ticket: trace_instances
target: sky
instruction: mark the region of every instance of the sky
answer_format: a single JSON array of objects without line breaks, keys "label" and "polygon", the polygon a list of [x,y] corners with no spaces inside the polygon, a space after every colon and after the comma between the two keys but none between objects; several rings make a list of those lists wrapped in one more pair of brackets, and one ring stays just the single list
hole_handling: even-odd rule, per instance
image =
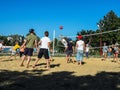
[{"label": "sky", "polygon": [[[55,36],[56,38],[60,36],[60,35],[67,36],[74,36],[83,29],[86,30],[96,30],[98,29],[97,24],[101,18],[102,20],[103,18],[106,14],[112,10],[113,10],[118,17],[120,17],[120,0],[0,0],[0,35],[8,35],[15,34],[22,35],[26,36],[26,35],[29,31],[30,27],[31,28],[35,29],[35,34],[36,32],[37,36],[42,37],[44,36],[44,31],[49,31],[50,35],[49,37],[52,39],[53,37],[53,31],[55,31]],[[58,27],[63,26],[63,28],[62,30]]]}]

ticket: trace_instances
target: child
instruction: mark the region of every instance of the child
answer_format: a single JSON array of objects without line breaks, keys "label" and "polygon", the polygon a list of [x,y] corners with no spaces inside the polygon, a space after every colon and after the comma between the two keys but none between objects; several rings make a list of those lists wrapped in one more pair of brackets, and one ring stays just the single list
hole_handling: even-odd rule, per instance
[{"label": "child", "polygon": [[118,62],[118,59],[119,49],[117,45],[114,45],[114,52],[113,50],[114,55],[113,62]]},{"label": "child", "polygon": [[103,59],[101,59],[105,61],[107,57],[108,47],[107,48],[106,43],[104,43],[103,50]]},{"label": "child", "polygon": [[12,56],[15,56],[15,60],[17,55],[18,57],[20,46],[17,41],[16,43],[15,41],[15,46],[13,46],[12,51],[12,53],[10,57],[9,58],[10,60]]},{"label": "child", "polygon": [[110,45],[108,48],[108,58],[111,58],[112,54],[112,47]]}]

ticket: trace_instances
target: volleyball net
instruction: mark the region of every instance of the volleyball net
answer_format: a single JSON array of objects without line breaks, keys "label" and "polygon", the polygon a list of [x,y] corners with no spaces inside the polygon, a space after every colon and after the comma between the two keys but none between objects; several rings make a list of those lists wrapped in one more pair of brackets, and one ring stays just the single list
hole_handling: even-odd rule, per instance
[{"label": "volleyball net", "polygon": [[[85,43],[86,44],[90,45],[89,46],[89,54],[92,55],[96,55],[101,56],[102,49],[103,45],[104,42],[103,42],[105,38],[103,38],[102,37],[107,34],[110,33],[116,33],[120,32],[120,29],[115,29],[117,30],[112,30],[108,31],[95,33],[83,35],[81,34],[83,36],[83,40]],[[73,36],[64,36],[62,35],[58,37],[56,41],[55,40],[53,41],[55,46],[53,49],[54,49],[53,56],[56,55],[60,55],[65,54],[64,51],[65,48],[67,43],[65,42],[68,40],[72,40],[72,41],[75,47],[75,45],[77,40],[76,36],[77,38],[77,35]],[[100,42],[96,45],[92,45],[93,39],[94,36],[94,40],[97,35],[98,37],[98,42]],[[114,44],[118,46],[120,46],[119,41],[116,41],[116,43],[110,43],[105,46],[110,47],[114,46],[112,45]],[[87,37],[89,40],[88,42],[84,41],[86,40]],[[101,38],[103,39],[101,41],[100,38]]]}]

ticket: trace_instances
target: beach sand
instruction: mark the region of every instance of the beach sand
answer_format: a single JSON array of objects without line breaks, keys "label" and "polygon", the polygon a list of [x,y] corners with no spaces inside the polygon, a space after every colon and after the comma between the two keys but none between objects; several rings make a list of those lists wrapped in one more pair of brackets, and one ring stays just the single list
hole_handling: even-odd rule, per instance
[{"label": "beach sand", "polygon": [[[32,59],[30,63],[30,67],[28,68],[24,67],[20,67],[21,59],[20,60],[18,56],[16,61],[14,58],[9,60],[9,57],[7,56],[1,56],[0,59],[0,90],[17,90],[15,89],[22,90],[60,90],[58,89],[63,90],[119,90],[120,88],[120,63],[117,63],[111,62],[112,58],[105,61],[102,61],[101,58],[94,58],[92,57],[88,59],[86,58],[84,58],[84,64],[82,65],[78,65],[76,61],[73,65],[73,63],[66,63],[65,57],[53,57],[55,61],[51,61],[51,68],[50,70],[46,70],[45,66],[46,66],[45,62],[46,62],[44,58],[41,59],[36,67],[37,68],[32,68],[32,66],[35,61],[35,58],[37,57],[32,57]],[[25,66],[26,64],[26,60],[24,64]]]}]

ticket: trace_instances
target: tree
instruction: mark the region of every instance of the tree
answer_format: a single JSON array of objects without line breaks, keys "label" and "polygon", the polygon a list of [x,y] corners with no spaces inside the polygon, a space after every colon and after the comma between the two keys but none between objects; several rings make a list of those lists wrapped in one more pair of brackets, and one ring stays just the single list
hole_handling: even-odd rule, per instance
[{"label": "tree", "polygon": [[[97,23],[100,27],[100,30],[102,30],[102,32],[108,31],[112,31],[118,29],[120,26],[120,21],[118,16],[111,10],[112,11],[108,12],[108,14],[103,17],[103,21],[102,19]],[[108,42],[106,43],[110,44],[114,43],[115,39],[116,41],[120,41],[120,38],[119,40],[118,36],[120,33],[118,30],[117,32],[107,33],[103,35],[102,36],[103,40],[102,38],[103,42]]]},{"label": "tree", "polygon": [[[118,43],[120,43],[120,36],[119,38],[120,32],[120,17],[118,17],[112,10],[106,14],[103,18],[102,20],[101,18],[97,24],[99,27],[100,28],[95,31],[93,30],[82,30],[79,32],[77,32],[77,36],[78,35],[80,34],[84,36],[83,39],[85,42],[85,43],[89,43],[92,47],[99,47],[101,46],[100,41],[101,35],[102,37],[102,43],[105,42],[109,45],[114,44],[117,42]],[[117,30],[119,31],[116,31],[108,33],[103,33],[100,35],[101,34],[90,36],[88,35],[91,34],[103,32],[114,31],[112,30]],[[99,50],[98,48],[97,50]],[[118,29],[119,27],[119,30]],[[89,36],[86,36],[87,35]]]}]

